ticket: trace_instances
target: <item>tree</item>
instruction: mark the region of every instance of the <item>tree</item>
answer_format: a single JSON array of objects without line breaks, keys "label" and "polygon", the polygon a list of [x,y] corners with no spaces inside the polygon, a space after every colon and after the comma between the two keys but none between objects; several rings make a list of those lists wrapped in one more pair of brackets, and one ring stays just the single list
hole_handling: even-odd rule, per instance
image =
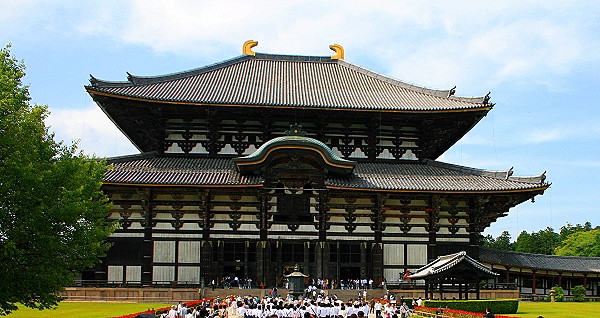
[{"label": "tree", "polygon": [[[558,302],[564,301],[564,291],[562,287],[558,286],[555,286],[551,288],[551,290],[555,290],[555,301]],[[549,301],[551,301],[551,293],[548,293],[546,300]]]},{"label": "tree", "polygon": [[571,289],[571,291],[573,295],[573,300],[577,302],[583,302],[585,298],[586,292],[586,288],[582,285],[577,285]]},{"label": "tree", "polygon": [[109,246],[104,240],[114,230],[114,226],[106,220],[110,207],[108,199],[100,189],[107,163],[77,151],[76,144],[68,146],[56,141],[43,122],[48,114],[47,106],[31,104],[28,87],[22,84],[25,67],[23,61],[17,61],[10,53],[10,44],[0,50],[0,315],[6,315],[17,309],[15,303],[21,303],[30,308],[46,309],[55,306],[61,299],[58,294],[64,287],[73,284],[74,276],[79,272],[96,264],[99,256],[106,252]]},{"label": "tree", "polygon": [[512,240],[511,236],[508,231],[503,231],[499,236],[494,239],[491,235],[487,235],[484,239],[484,246],[486,247],[498,249],[502,250],[513,251],[514,249],[514,242],[512,242]]},{"label": "tree", "polygon": [[589,222],[585,222],[583,226],[581,224],[577,224],[574,226],[569,223],[568,223],[564,226],[560,228],[560,233],[561,241],[565,240],[568,236],[574,233],[579,232],[588,231],[592,230],[592,226],[590,222],[588,221]]},{"label": "tree", "polygon": [[522,231],[517,238],[516,242],[515,243],[515,250],[518,252],[523,252],[530,253],[530,251],[536,250],[536,247],[533,239],[531,235],[526,231]]},{"label": "tree", "polygon": [[569,235],[566,239],[562,241],[560,245],[555,249],[554,254],[564,256],[577,256],[596,257],[600,256],[600,230],[590,230],[588,231],[580,231]]},{"label": "tree", "polygon": [[529,234],[525,231],[521,232],[517,239],[515,243],[515,250],[519,252],[532,253],[539,254],[552,255],[554,250],[560,243],[560,235],[555,232],[552,228],[548,227],[547,228],[538,232],[533,232]]}]

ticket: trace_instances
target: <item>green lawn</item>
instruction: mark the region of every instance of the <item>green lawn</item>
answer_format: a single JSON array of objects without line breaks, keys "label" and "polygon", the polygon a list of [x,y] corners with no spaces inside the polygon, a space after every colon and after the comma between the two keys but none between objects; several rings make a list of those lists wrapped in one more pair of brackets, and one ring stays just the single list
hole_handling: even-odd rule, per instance
[{"label": "green lawn", "polygon": [[32,317],[41,318],[72,317],[81,318],[102,318],[118,316],[142,311],[153,308],[167,307],[172,304],[158,303],[124,303],[102,302],[61,302],[57,308],[53,310],[34,310],[20,306],[18,310],[6,317],[11,318]]},{"label": "green lawn", "polygon": [[600,317],[600,302],[558,302],[554,303],[546,302],[520,302],[518,311],[516,315],[523,318],[536,318],[541,315],[545,318],[562,318],[566,317],[571,318],[586,317],[584,318],[593,317]]},{"label": "green lawn", "polygon": [[[102,302],[61,302],[56,310],[45,310],[41,311],[29,309],[20,306],[19,309],[7,317],[10,318],[32,317],[41,318],[70,317],[85,318],[102,318],[111,317],[133,313],[145,310],[151,308],[157,308],[166,307],[170,305],[165,303],[124,303]],[[519,311],[515,316],[526,318],[536,318],[541,315],[545,318],[561,318],[596,317],[600,316],[600,302],[584,302],[580,303],[570,302],[560,302],[556,303],[542,302],[521,302],[519,305]]]}]

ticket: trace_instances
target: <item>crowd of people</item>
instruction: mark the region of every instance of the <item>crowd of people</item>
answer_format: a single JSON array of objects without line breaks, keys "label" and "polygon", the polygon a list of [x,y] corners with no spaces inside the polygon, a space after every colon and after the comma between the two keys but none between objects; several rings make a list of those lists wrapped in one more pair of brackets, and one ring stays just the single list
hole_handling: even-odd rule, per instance
[{"label": "crowd of people", "polygon": [[[374,289],[374,282],[372,278],[342,279],[338,281],[334,279],[326,279],[322,278],[316,279],[313,278],[308,284],[322,290],[333,289],[348,289],[359,290]],[[240,289],[253,288],[251,277],[240,278],[236,276],[224,276],[220,280],[212,279],[211,284],[213,290],[218,287],[223,288],[229,288],[236,287]],[[281,280],[280,287],[287,289],[289,286],[289,282],[286,277]]]},{"label": "crowd of people", "polygon": [[249,277],[244,278],[240,278],[236,276],[230,277],[232,276],[225,276],[221,278],[221,279],[218,283],[214,278],[211,282],[211,284],[213,291],[216,287],[220,286],[223,288],[228,288],[237,287],[240,289],[251,289],[252,287],[252,279]]},{"label": "crowd of people", "polygon": [[289,295],[284,297],[270,295],[262,297],[263,298],[250,296],[244,297],[240,296],[221,299],[206,300],[200,303],[194,308],[189,308],[183,303],[173,305],[169,311],[163,314],[160,318],[362,318],[372,314],[378,318],[404,318],[410,316],[411,311],[405,301],[398,307],[392,302],[373,298],[369,301],[362,299],[344,301],[337,299],[337,295],[318,295],[314,298],[306,297],[295,299]]}]

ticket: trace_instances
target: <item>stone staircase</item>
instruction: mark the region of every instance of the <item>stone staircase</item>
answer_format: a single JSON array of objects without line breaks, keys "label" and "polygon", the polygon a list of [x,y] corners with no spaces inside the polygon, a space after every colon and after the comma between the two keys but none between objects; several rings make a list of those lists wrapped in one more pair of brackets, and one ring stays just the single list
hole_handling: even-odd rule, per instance
[{"label": "stone staircase", "polygon": [[[224,298],[228,296],[237,296],[239,295],[244,296],[261,297],[270,293],[270,289],[262,289],[258,288],[248,289],[240,289],[235,287],[231,288],[217,288],[213,291],[209,286],[202,291],[204,298]],[[337,298],[345,301],[351,299],[357,299],[359,290],[335,289],[330,289],[325,291],[329,296],[335,294],[339,297]],[[378,289],[367,290],[367,298],[370,299],[374,297],[377,298],[382,298],[384,295],[384,291],[380,288]],[[288,291],[287,289],[278,288],[278,295],[287,295]]]}]

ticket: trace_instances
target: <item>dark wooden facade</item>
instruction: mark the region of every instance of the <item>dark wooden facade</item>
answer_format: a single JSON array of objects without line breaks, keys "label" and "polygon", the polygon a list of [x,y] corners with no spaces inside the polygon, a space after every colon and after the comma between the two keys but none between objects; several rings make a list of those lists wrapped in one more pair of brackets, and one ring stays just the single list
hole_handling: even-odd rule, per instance
[{"label": "dark wooden facade", "polygon": [[197,284],[231,274],[252,278],[255,284],[275,285],[298,263],[310,277],[335,279],[370,277],[377,283],[399,279],[399,272],[420,267],[439,256],[464,250],[477,259],[480,232],[514,206],[544,192],[548,186],[543,177],[512,177],[512,171],[486,171],[442,163],[434,160],[466,134],[492,107],[488,96],[477,98],[454,97],[454,91],[433,91],[396,81],[340,60],[324,57],[306,57],[261,54],[241,57],[196,70],[154,78],[130,77],[128,82],[105,82],[93,78],[86,88],[96,102],[140,150],[142,154],[109,159],[115,167],[107,175],[103,188],[115,205],[110,217],[122,226],[109,240],[116,243],[101,265],[84,277],[104,282],[158,284]]}]

